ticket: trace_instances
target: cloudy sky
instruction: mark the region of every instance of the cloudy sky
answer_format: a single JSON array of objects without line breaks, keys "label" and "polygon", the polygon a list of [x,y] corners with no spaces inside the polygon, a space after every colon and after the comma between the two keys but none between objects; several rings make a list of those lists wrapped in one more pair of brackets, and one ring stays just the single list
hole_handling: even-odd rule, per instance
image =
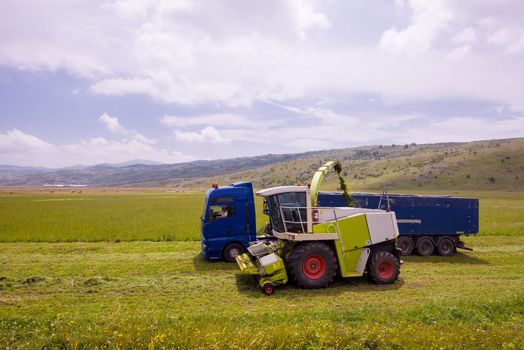
[{"label": "cloudy sky", "polygon": [[53,167],[144,159],[166,163],[276,153],[288,153],[371,144],[434,143],[524,136],[524,3],[520,0],[463,0],[459,1],[419,0],[269,0],[259,1],[237,0],[189,1],[181,0],[49,0],[1,0],[0,11],[0,164],[27,165]]}]

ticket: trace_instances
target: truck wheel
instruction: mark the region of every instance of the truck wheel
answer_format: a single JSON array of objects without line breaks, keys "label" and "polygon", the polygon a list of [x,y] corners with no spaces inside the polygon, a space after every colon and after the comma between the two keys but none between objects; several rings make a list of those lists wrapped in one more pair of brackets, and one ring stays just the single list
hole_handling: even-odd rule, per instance
[{"label": "truck wheel", "polygon": [[227,262],[234,262],[236,257],[239,255],[243,254],[245,252],[244,248],[241,244],[237,243],[230,243],[224,248],[223,255],[223,259]]},{"label": "truck wheel", "polygon": [[428,256],[434,253],[434,245],[432,239],[428,237],[423,237],[417,241],[416,250],[417,248],[417,253],[422,256]]},{"label": "truck wheel", "polygon": [[289,269],[293,278],[297,285],[303,288],[314,289],[327,287],[333,280],[337,271],[337,262],[333,250],[324,243],[316,242],[304,243],[297,246],[292,251],[288,260],[289,265]]},{"label": "truck wheel", "polygon": [[404,237],[399,237],[397,240],[397,245],[396,245],[401,251],[401,255],[411,255],[413,251],[414,247],[414,245],[413,241],[410,237],[402,236]]},{"label": "truck wheel", "polygon": [[378,284],[389,284],[394,283],[397,279],[400,272],[400,263],[398,259],[390,252],[384,251],[379,250],[374,252],[371,257],[368,261],[367,272],[368,270],[369,277],[372,281]]},{"label": "truck wheel", "polygon": [[446,237],[445,237],[441,239],[440,239],[437,246],[437,252],[442,256],[450,256],[454,254],[456,248],[454,243],[450,238]]}]

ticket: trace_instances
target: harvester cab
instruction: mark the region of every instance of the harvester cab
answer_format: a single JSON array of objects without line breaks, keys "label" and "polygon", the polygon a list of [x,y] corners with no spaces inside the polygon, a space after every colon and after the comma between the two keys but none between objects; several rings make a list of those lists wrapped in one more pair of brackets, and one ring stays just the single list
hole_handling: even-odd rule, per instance
[{"label": "harvester cab", "polygon": [[[317,201],[320,184],[329,170],[334,167],[341,180],[341,186],[346,194],[347,190],[340,174],[340,162],[329,162],[319,169],[313,178],[311,186],[281,186],[258,191],[257,195],[264,197],[272,228],[272,234],[278,241],[258,241],[247,248],[247,253],[238,256],[236,260],[243,273],[256,275],[260,286],[266,294],[272,294],[275,286],[286,284],[289,278],[302,288],[326,288],[333,280],[337,273],[344,277],[357,276],[367,273],[372,281],[381,284],[393,283],[399,275],[400,263],[400,253],[395,246],[398,230],[395,214],[384,210],[347,207],[319,207]],[[352,199],[347,195],[347,201]]]}]

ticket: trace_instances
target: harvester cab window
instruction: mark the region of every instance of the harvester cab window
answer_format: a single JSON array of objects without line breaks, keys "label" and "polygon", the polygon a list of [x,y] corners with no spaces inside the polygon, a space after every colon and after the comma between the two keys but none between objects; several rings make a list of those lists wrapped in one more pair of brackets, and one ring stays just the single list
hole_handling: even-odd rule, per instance
[{"label": "harvester cab window", "polygon": [[278,194],[278,199],[285,224],[285,228],[287,232],[304,233],[307,226],[306,195],[305,192],[290,192],[286,193]]},{"label": "harvester cab window", "polygon": [[284,229],[281,216],[280,207],[277,196],[273,195],[266,198],[268,209],[268,215],[270,216],[270,220],[274,230],[278,232],[284,232]]},{"label": "harvester cab window", "polygon": [[233,205],[222,205],[218,206],[210,206],[209,209],[209,219],[211,220],[215,220],[233,216],[235,215],[235,209]]}]

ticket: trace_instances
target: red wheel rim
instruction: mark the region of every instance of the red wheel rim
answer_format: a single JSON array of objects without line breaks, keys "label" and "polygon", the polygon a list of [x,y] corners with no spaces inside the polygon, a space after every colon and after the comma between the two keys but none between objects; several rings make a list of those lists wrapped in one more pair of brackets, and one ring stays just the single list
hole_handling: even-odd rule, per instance
[{"label": "red wheel rim", "polygon": [[394,266],[392,262],[388,261],[384,261],[380,262],[377,268],[378,275],[379,275],[381,279],[388,279],[392,277],[394,273]]},{"label": "red wheel rim", "polygon": [[304,261],[303,266],[303,272],[305,276],[309,279],[314,280],[321,278],[325,274],[327,267],[325,260],[323,257],[316,255],[314,256],[310,256]]},{"label": "red wheel rim", "polygon": [[266,285],[264,288],[265,293],[267,294],[271,294],[273,291],[273,286],[269,285]]}]

